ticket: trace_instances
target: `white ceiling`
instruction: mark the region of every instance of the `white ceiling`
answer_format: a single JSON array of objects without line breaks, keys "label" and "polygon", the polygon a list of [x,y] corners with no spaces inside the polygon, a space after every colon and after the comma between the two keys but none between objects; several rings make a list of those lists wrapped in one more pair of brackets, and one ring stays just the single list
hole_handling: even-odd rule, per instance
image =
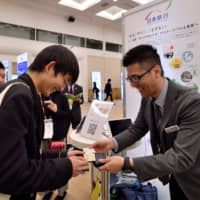
[{"label": "white ceiling", "polygon": [[57,15],[65,16],[66,18],[72,15],[73,16],[75,17],[75,20],[83,20],[89,22],[93,22],[103,24],[106,26],[108,26],[118,30],[122,30],[121,18],[117,20],[113,21],[112,21],[96,16],[96,13],[109,8],[113,6],[116,6],[122,8],[126,10],[129,10],[139,5],[131,0],[117,0],[119,1],[115,2],[112,0],[103,0],[95,5],[89,8],[84,11],[80,11],[69,7],[63,6],[58,4],[59,0],[6,0],[8,1],[17,3],[19,5],[31,7],[31,8],[36,9],[47,11]]}]

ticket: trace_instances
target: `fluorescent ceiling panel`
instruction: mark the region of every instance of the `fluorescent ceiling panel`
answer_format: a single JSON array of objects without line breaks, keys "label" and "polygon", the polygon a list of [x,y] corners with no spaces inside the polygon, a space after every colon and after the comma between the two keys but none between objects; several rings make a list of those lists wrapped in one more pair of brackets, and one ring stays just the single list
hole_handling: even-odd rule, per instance
[{"label": "fluorescent ceiling panel", "polygon": [[141,4],[146,4],[155,0],[131,0],[134,2]]},{"label": "fluorescent ceiling panel", "polygon": [[113,6],[105,10],[101,11],[97,13],[96,14],[96,15],[107,19],[112,20],[112,21],[117,19],[120,18],[121,18],[122,14],[126,12],[127,10],[121,8],[116,6]]},{"label": "fluorescent ceiling panel", "polygon": [[70,7],[76,9],[83,11],[92,6],[100,2],[102,0],[61,0],[57,3],[59,4]]}]

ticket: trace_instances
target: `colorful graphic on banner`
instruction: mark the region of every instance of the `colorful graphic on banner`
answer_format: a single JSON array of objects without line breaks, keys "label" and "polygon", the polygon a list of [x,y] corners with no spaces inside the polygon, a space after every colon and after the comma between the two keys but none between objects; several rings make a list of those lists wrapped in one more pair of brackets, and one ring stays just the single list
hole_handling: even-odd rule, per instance
[{"label": "colorful graphic on banner", "polygon": [[182,61],[181,60],[177,58],[177,59],[172,60],[171,64],[169,66],[173,68],[175,70],[177,70],[181,68],[182,66]]},{"label": "colorful graphic on banner", "polygon": [[172,45],[167,45],[163,47],[163,57],[167,59],[169,59],[173,58],[174,54],[174,46]]},{"label": "colorful graphic on banner", "polygon": [[183,61],[187,63],[192,61],[193,57],[193,53],[190,51],[185,51],[182,56]]},{"label": "colorful graphic on banner", "polygon": [[193,77],[191,73],[192,72],[187,71],[184,71],[181,75],[181,80],[184,82],[190,82],[191,81]]}]

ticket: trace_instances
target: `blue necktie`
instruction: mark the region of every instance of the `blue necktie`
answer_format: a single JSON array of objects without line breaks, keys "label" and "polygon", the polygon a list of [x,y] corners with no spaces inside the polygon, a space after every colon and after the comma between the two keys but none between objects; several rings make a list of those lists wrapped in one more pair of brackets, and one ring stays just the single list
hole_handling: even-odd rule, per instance
[{"label": "blue necktie", "polygon": [[70,94],[74,93],[72,91],[72,86],[70,86]]}]

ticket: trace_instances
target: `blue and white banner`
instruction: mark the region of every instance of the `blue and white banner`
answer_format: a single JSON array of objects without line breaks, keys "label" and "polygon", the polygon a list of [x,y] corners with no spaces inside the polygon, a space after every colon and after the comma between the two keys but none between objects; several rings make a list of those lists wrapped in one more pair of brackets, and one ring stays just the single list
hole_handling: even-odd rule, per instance
[{"label": "blue and white banner", "polygon": [[17,64],[18,76],[19,76],[24,73],[27,73],[28,71],[28,53],[24,53],[18,56],[17,57]]}]

